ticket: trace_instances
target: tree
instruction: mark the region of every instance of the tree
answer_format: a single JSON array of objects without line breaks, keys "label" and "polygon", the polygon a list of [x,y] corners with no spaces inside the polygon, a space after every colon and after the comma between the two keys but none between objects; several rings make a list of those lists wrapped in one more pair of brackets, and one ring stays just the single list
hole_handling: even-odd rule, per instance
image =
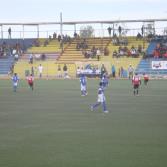
[{"label": "tree", "polygon": [[87,27],[82,26],[80,29],[80,37],[85,38],[92,37],[94,32],[94,30],[92,26],[85,26]]}]

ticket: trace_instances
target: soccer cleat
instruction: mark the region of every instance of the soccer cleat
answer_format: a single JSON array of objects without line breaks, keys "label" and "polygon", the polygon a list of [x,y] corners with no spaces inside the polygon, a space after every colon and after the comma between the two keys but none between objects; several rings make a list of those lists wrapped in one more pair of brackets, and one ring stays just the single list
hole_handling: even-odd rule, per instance
[{"label": "soccer cleat", "polygon": [[104,113],[108,113],[110,111],[107,110],[105,111],[104,112]]},{"label": "soccer cleat", "polygon": [[91,107],[91,111],[95,110],[94,109],[92,105]]}]

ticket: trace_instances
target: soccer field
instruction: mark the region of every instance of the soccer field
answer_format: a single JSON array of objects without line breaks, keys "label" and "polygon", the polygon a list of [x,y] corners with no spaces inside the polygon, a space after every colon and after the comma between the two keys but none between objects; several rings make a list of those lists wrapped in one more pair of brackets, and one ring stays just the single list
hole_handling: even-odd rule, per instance
[{"label": "soccer field", "polygon": [[139,92],[140,96],[133,96],[133,91],[131,81],[127,80],[110,80],[109,86],[105,92],[107,103],[109,113],[104,114],[101,107],[94,111],[90,111],[90,104],[95,103],[97,96],[97,91],[99,80],[88,80],[88,96],[81,98],[80,91],[80,85],[79,80],[36,80],[34,92],[30,90],[27,84],[24,80],[20,81],[19,87],[16,93],[12,92],[11,80],[0,80],[0,167],[163,167],[167,166],[167,80],[154,80],[149,82],[147,87],[142,84]]}]

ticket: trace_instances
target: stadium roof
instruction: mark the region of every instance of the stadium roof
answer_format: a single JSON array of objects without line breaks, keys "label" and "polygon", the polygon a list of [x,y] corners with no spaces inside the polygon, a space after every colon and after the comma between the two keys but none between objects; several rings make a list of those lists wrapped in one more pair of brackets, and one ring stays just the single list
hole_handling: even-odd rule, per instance
[{"label": "stadium roof", "polygon": [[7,25],[21,25],[30,26],[45,25],[49,25],[58,24],[69,25],[84,24],[107,24],[122,23],[127,23],[142,22],[160,22],[167,21],[167,19],[141,19],[137,20],[111,20],[103,21],[105,20],[99,21],[75,21],[59,22],[28,22],[30,23],[26,22],[18,23],[17,22],[13,23],[0,23],[0,26]]}]

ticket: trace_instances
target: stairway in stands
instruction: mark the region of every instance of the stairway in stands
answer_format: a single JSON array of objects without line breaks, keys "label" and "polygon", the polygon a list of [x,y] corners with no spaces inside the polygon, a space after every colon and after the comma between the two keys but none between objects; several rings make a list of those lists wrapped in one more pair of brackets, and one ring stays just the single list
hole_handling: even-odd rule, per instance
[{"label": "stairway in stands", "polygon": [[[71,43],[71,44],[67,46],[64,50],[63,54],[60,57],[58,61],[63,62],[67,62],[84,61],[97,61],[97,58],[95,58],[89,59],[84,57],[84,55],[83,55],[81,50],[77,50],[76,47],[78,42],[79,43],[83,40],[79,38],[78,39],[74,39]],[[87,38],[85,39],[88,46],[88,48],[89,52],[94,45],[97,48],[103,48],[107,46],[108,46],[108,45],[111,41],[111,39],[109,38]]]},{"label": "stairway in stands", "polygon": [[0,58],[0,75],[7,75],[9,72],[11,67],[14,62],[14,58],[10,56],[11,57],[6,57]]},{"label": "stairway in stands", "polygon": [[[142,59],[138,65],[136,71],[137,73],[142,75],[144,73],[148,74],[152,76],[156,76],[160,75],[164,76],[162,75],[167,75],[167,69],[164,69],[158,68],[161,62],[161,61],[165,61],[167,60],[159,59],[150,58],[146,59]],[[152,63],[155,63],[153,64],[157,65],[157,69],[152,69]]]}]

